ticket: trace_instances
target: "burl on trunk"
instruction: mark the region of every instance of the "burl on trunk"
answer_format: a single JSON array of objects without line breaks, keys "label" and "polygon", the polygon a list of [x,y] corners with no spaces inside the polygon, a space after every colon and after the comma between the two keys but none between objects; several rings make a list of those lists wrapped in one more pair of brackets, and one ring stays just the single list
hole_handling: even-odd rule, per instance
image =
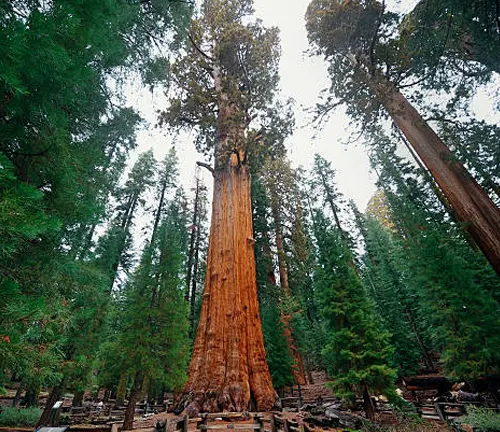
[{"label": "burl on trunk", "polygon": [[191,415],[198,412],[241,411],[252,409],[262,411],[271,409],[275,403],[276,398],[267,364],[258,305],[250,191],[250,173],[246,165],[234,153],[226,164],[214,170],[214,189],[212,215],[205,284],[200,317],[189,370],[189,379],[183,392],[180,408],[186,407],[186,412]]}]

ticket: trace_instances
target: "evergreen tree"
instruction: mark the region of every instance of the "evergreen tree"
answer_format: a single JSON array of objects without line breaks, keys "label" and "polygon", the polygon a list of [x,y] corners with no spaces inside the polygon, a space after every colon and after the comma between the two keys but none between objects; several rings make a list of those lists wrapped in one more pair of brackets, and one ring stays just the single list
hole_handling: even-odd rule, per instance
[{"label": "evergreen tree", "polygon": [[387,141],[380,141],[376,159],[381,175],[379,182],[384,188],[391,211],[391,217],[397,229],[396,237],[405,255],[407,262],[408,281],[421,300],[421,315],[428,317],[435,343],[441,352],[441,361],[447,374],[457,378],[467,378],[496,373],[498,366],[497,353],[491,348],[497,343],[499,323],[496,314],[498,307],[498,281],[481,257],[468,247],[455,226],[451,225],[441,206],[428,201],[434,199],[414,168],[401,162],[401,158],[394,153]]},{"label": "evergreen tree", "polygon": [[318,260],[314,278],[320,312],[327,331],[326,344],[323,350],[325,365],[334,380],[333,386],[337,393],[348,399],[353,399],[358,395],[363,397],[366,415],[373,421],[375,412],[370,395],[374,392],[392,395],[396,373],[392,366],[394,348],[389,343],[390,334],[383,328],[381,321],[374,311],[374,305],[368,297],[359,278],[350,264],[350,253],[338,229],[333,227],[319,211],[315,214],[315,234],[318,251]]},{"label": "evergreen tree", "polygon": [[422,324],[426,322],[419,307],[420,300],[406,279],[406,265],[401,265],[404,260],[404,253],[394,242],[389,232],[373,216],[369,216],[362,222],[366,245],[366,253],[364,259],[365,268],[362,274],[365,286],[375,302],[378,312],[383,319],[385,328],[391,333],[391,343],[395,348],[394,360],[400,375],[410,375],[420,371],[419,363],[422,359],[425,367],[429,371],[435,370],[430,351],[429,333],[422,328]]},{"label": "evergreen tree", "polygon": [[[197,147],[206,153],[213,153],[214,167],[203,163],[214,175],[214,192],[209,246],[203,300],[189,373],[189,379],[179,405],[187,408],[191,415],[200,411],[218,412],[222,410],[239,411],[249,409],[252,400],[260,411],[270,409],[276,398],[266,360],[257,299],[254,251],[253,252],[249,161],[256,144],[256,134],[249,131],[251,124],[259,128],[259,119],[265,119],[277,87],[278,77],[277,71],[279,52],[277,28],[264,28],[261,21],[252,19],[253,7],[251,0],[206,0],[202,6],[202,15],[191,24],[190,43],[185,56],[172,67],[178,86],[167,110],[161,114],[160,121],[176,129],[196,127],[197,134]],[[227,351],[235,354],[227,357]]]},{"label": "evergreen tree", "polygon": [[309,37],[317,53],[324,55],[330,63],[329,72],[332,77],[331,91],[337,100],[331,95],[323,105],[319,105],[320,117],[338,105],[349,101],[348,113],[357,117],[365,130],[377,122],[377,115],[382,108],[409,142],[453,208],[456,218],[461,222],[495,269],[500,275],[500,237],[496,229],[500,222],[500,210],[462,164],[457,161],[450,149],[440,138],[408,99],[400,91],[404,86],[405,75],[397,56],[393,55],[394,45],[388,33],[396,21],[396,15],[385,11],[384,3],[359,1],[345,2],[313,0],[307,10],[307,25]]}]

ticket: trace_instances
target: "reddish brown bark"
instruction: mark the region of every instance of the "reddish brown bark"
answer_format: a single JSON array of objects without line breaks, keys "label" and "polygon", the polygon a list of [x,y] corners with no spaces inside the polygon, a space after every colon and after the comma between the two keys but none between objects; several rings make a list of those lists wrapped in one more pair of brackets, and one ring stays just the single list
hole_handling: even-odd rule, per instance
[{"label": "reddish brown bark", "polygon": [[402,94],[391,84],[381,79],[377,84],[372,86],[395,123],[406,137],[411,145],[433,177],[447,199],[453,210],[457,219],[471,236],[496,271],[500,276],[500,211],[482,188],[474,179],[462,164],[441,140],[434,131]]},{"label": "reddish brown bark", "polygon": [[247,165],[239,163],[234,153],[227,165],[214,171],[214,190],[212,216],[205,284],[200,317],[189,370],[189,379],[184,391],[183,403],[188,405],[186,411],[191,415],[195,412],[240,411],[255,409],[261,411],[270,410],[275,403],[276,398],[267,364],[257,298],[256,274],[252,232],[252,218],[250,192],[250,176]]}]

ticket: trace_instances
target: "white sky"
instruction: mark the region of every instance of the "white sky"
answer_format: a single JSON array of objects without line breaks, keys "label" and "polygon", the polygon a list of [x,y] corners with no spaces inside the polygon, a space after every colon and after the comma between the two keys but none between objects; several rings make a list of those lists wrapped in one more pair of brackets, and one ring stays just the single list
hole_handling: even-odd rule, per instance
[{"label": "white sky", "polygon": [[[353,198],[362,211],[375,190],[374,182],[375,178],[369,171],[368,160],[360,144],[342,144],[352,135],[348,129],[348,120],[341,109],[333,113],[323,130],[319,131],[309,124],[309,117],[304,113],[304,109],[313,106],[318,100],[320,91],[329,85],[326,66],[322,59],[309,57],[305,52],[308,48],[307,34],[305,28],[304,15],[310,0],[254,0],[257,17],[261,18],[266,26],[276,26],[280,28],[282,53],[280,68],[282,94],[284,98],[292,97],[296,103],[296,130],[286,143],[292,163],[309,169],[312,163],[314,153],[318,153],[331,162],[336,171],[339,187],[348,200]],[[148,127],[138,133],[139,148],[131,157],[132,164],[139,153],[153,147],[156,158],[160,161],[173,142],[173,138],[165,131],[155,128],[157,110],[165,109],[166,100],[160,88],[152,94],[148,91],[137,87],[132,91],[131,102],[150,123]],[[188,193],[194,182],[195,162],[204,158],[196,152],[193,144],[194,136],[185,135],[177,139],[176,149],[180,160],[181,183]],[[200,169],[206,185],[211,187],[212,179],[206,170]],[[400,0],[389,1],[393,8],[402,9]],[[403,0],[404,9],[409,8],[417,0]]]}]

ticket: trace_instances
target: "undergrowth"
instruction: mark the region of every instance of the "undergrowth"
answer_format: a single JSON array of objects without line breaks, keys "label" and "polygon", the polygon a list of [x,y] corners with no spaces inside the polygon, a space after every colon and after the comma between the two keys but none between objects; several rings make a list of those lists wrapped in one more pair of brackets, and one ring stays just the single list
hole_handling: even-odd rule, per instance
[{"label": "undergrowth", "polygon": [[37,408],[20,408],[6,407],[1,409],[0,416],[0,426],[10,426],[14,427],[31,426],[35,425],[40,417],[41,413],[41,410]]},{"label": "undergrowth", "polygon": [[468,410],[468,414],[460,419],[460,423],[470,425],[478,429],[479,432],[487,432],[500,431],[500,413],[498,413],[488,409],[471,406]]}]

